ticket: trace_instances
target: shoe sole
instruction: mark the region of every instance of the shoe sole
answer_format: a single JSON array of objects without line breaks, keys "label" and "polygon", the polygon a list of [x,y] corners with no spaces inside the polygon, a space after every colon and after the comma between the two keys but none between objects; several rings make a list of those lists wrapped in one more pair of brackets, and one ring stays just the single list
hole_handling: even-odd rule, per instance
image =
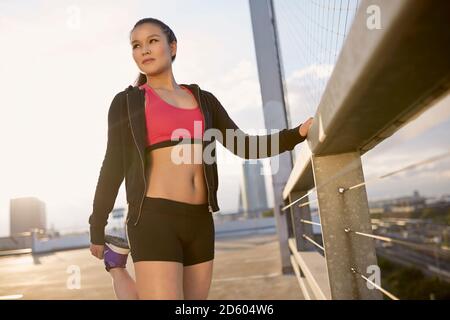
[{"label": "shoe sole", "polygon": [[127,255],[130,251],[130,249],[124,248],[119,247],[114,245],[110,243],[105,243],[105,245],[109,247],[112,251],[117,253],[120,254]]},{"label": "shoe sole", "polygon": [[128,240],[126,239],[110,235],[106,235],[105,238],[105,243],[112,244],[116,246],[121,248],[130,249],[129,246]]}]

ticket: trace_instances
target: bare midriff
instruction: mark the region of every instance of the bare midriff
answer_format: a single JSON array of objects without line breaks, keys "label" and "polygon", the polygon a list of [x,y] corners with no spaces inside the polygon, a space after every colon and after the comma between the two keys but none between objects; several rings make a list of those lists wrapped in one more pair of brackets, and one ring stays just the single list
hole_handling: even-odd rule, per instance
[{"label": "bare midriff", "polygon": [[[193,143],[191,144],[185,144],[160,147],[146,151],[147,162],[149,165],[146,169],[146,177],[147,185],[146,196],[164,198],[194,204],[204,204],[208,203],[206,181],[205,183],[203,168],[202,147],[202,143]],[[179,89],[178,94],[172,95],[172,104],[171,108],[176,107],[190,109],[197,104],[194,96],[190,93],[188,89]],[[162,100],[160,91],[155,97]],[[146,106],[148,105],[147,96],[146,94]],[[164,98],[169,98],[164,94]],[[186,110],[181,111],[186,113]]]},{"label": "bare midriff", "polygon": [[[204,177],[202,159],[202,144],[198,143],[196,144],[185,144],[160,148],[147,152],[147,157],[150,157],[149,166],[146,173],[148,184],[146,196],[151,197],[157,197],[195,204],[203,204],[208,202],[206,183]],[[181,156],[183,161],[179,161]]]}]

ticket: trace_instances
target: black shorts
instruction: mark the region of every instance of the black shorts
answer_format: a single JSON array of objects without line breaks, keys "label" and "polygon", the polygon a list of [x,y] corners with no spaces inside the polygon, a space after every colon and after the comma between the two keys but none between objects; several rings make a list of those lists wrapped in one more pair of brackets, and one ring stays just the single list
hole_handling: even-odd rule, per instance
[{"label": "black shorts", "polygon": [[145,197],[140,218],[136,226],[131,220],[127,222],[126,230],[132,258],[133,262],[144,261],[176,261],[181,263],[185,266],[191,265],[214,259],[215,231],[213,216],[208,210],[208,204],[192,204],[164,198],[152,197]]}]

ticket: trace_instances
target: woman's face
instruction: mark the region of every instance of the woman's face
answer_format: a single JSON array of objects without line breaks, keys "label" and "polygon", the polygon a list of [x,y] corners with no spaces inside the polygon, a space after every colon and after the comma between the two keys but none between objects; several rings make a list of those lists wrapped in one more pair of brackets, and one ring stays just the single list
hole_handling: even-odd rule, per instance
[{"label": "woman's face", "polygon": [[[166,36],[162,33],[160,27],[151,23],[145,23],[135,28],[132,32],[130,42],[131,45],[133,58],[139,68],[143,73],[151,75],[160,73],[167,68],[169,68],[172,62],[172,56],[176,54],[176,41],[169,45]],[[148,60],[149,58],[153,58],[153,60]]]}]

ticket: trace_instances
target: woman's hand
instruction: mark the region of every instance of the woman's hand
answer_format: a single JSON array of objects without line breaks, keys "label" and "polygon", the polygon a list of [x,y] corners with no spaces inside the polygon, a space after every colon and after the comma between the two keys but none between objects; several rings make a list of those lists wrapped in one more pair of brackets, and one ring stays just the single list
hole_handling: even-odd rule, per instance
[{"label": "woman's hand", "polygon": [[312,124],[314,118],[312,117],[311,117],[300,126],[299,131],[300,135],[304,137],[307,137],[309,130]]},{"label": "woman's hand", "polygon": [[104,251],[104,245],[100,245],[92,244],[91,242],[90,248],[91,254],[99,259],[103,259]]}]

